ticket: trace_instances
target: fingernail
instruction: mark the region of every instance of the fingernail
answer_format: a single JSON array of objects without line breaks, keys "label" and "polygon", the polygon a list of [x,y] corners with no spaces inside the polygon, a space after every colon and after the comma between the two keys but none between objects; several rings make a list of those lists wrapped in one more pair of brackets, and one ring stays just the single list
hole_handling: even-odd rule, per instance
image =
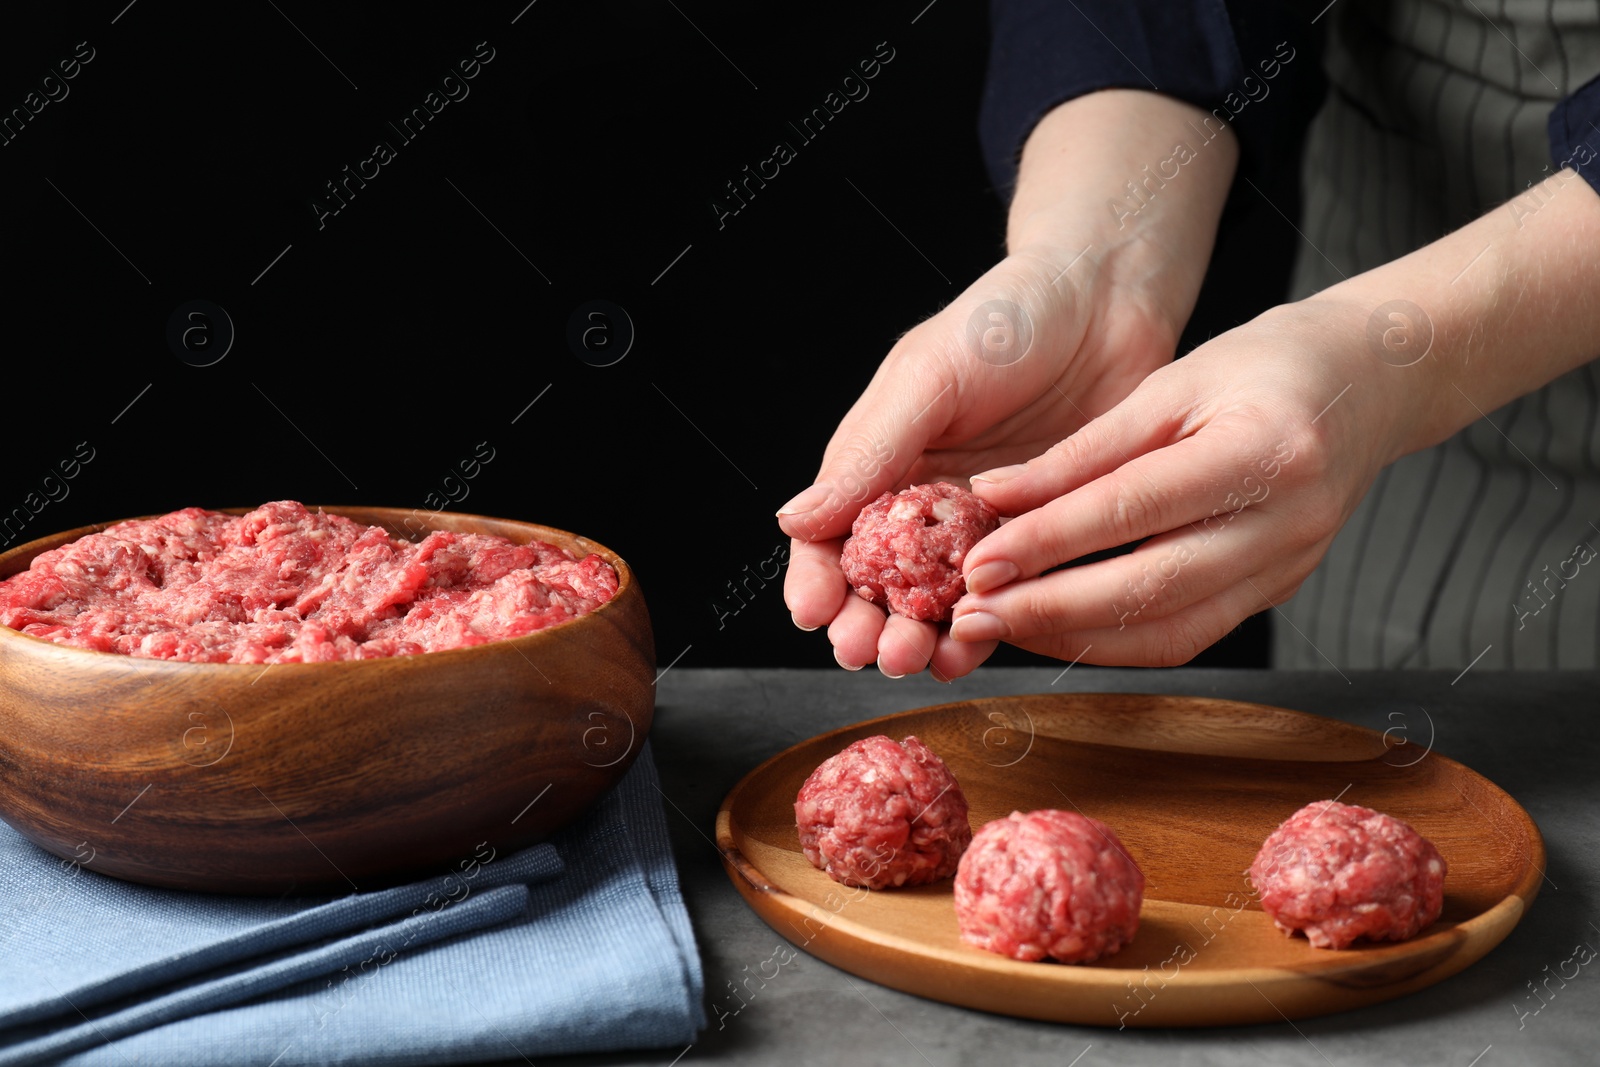
[{"label": "fingernail", "polygon": [[1018,567],[1009,561],[997,560],[981,564],[973,569],[966,579],[966,587],[969,593],[982,593],[1006,584],[1018,578],[1020,573]]},{"label": "fingernail", "polygon": [[810,632],[817,630],[820,626],[806,626],[800,623],[792,611],[791,613],[791,618],[795,626],[803,631]]},{"label": "fingernail", "polygon": [[865,665],[853,665],[847,662],[840,656],[839,652],[836,648],[834,651],[834,657],[838,665],[849,671],[860,671]]},{"label": "fingernail", "polygon": [[984,641],[1001,639],[1009,633],[1008,628],[999,618],[985,612],[975,611],[956,618],[952,623],[951,636],[957,640],[968,641]]},{"label": "fingernail", "polygon": [[972,476],[970,480],[974,482],[987,482],[993,484],[1001,483],[1024,473],[1027,469],[1027,464],[1017,464],[991,470]]},{"label": "fingernail", "polygon": [[817,509],[828,499],[829,491],[826,487],[819,485],[812,485],[798,494],[779,509],[776,513],[777,518],[809,513]]},{"label": "fingernail", "polygon": [[887,671],[883,666],[880,659],[877,664],[881,674],[890,679],[898,680],[906,676],[903,674],[893,674]]}]

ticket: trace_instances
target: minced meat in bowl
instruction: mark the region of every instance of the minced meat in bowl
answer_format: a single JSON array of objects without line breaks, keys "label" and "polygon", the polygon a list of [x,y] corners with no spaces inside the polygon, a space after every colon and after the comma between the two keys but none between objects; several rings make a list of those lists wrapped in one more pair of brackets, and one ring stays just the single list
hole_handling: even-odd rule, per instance
[{"label": "minced meat in bowl", "polygon": [[[621,778],[643,750],[654,717],[654,638],[641,586],[625,559],[600,543],[559,528],[480,515],[362,506],[325,508],[352,521],[353,529],[310,537],[317,508],[232,509],[221,518],[187,517],[191,526],[236,521],[305,532],[304,544],[281,560],[320,574],[297,586],[278,569],[259,582],[221,583],[222,595],[197,590],[179,606],[213,602],[199,617],[255,610],[235,648],[196,639],[210,662],[140,656],[68,645],[0,624],[0,819],[68,863],[85,863],[87,839],[97,873],[186,890],[277,895],[389,884],[449,868],[483,841],[505,853],[544,838],[583,814]],[[0,579],[28,573],[31,563],[89,535],[104,536],[117,522],[63,531],[0,553]],[[313,643],[299,631],[270,643],[257,631],[308,600],[316,602],[303,617],[336,635]],[[512,596],[488,591],[520,570],[529,551],[565,577]],[[121,557],[116,581],[179,587],[170,562],[157,580]],[[488,589],[464,588],[456,565],[429,579],[428,565],[478,563]],[[367,658],[293,662],[284,653],[312,650],[365,654]],[[336,566],[321,548],[342,539],[366,549]],[[248,663],[229,657],[252,644],[280,658]],[[393,632],[421,604],[438,610],[414,622],[408,638]],[[454,647],[433,638],[453,618]],[[392,572],[364,565],[394,553]],[[318,622],[331,604],[350,618]],[[400,639],[427,650],[409,655]],[[60,610],[45,601],[28,610]]]},{"label": "minced meat in bowl", "polygon": [[239,516],[191,507],[157,517],[120,522],[38,555],[27,570],[0,582],[0,623],[30,636],[96,651],[191,662],[264,664],[366,659],[449,650],[517,637],[583,616],[610,600],[618,589],[617,572],[596,552],[582,557],[540,540],[519,544],[491,534],[431,531],[417,543],[393,536],[385,528],[279,500]]}]

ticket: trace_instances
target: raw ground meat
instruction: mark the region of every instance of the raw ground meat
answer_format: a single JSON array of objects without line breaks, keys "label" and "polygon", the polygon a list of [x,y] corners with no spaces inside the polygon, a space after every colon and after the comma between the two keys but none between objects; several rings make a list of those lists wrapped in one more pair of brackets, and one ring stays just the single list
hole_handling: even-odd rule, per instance
[{"label": "raw ground meat", "polygon": [[36,557],[29,569],[0,583],[0,624],[36,637],[92,650],[197,662],[278,663],[374,658],[459,648],[514,637],[581,616],[607,602],[619,588],[616,571],[597,554],[578,560],[556,546],[537,541],[520,546],[500,537],[433,531],[417,544],[340,516],[310,511],[295,501],[278,501],[237,517],[190,507],[154,519],[123,522]]},{"label": "raw ground meat", "polygon": [[954,884],[955,907],[962,940],[975,947],[1029,962],[1050,958],[1069,963],[1088,962],[1115,952],[1131,941],[1137,931],[1144,887],[1144,875],[1127,854],[1116,834],[1102,823],[1073,811],[1037,810],[989,822],[977,832],[959,867]]},{"label": "raw ground meat", "polygon": [[898,493],[885,493],[861,511],[843,548],[841,564],[845,577],[860,596],[874,603],[887,603],[890,610],[904,617],[924,621],[949,621],[953,606],[966,591],[961,567],[970,548],[1000,525],[998,512],[989,504],[957,485],[944,482],[912,486]]},{"label": "raw ground meat", "polygon": [[942,760],[913,735],[898,743],[883,735],[861,739],[819,765],[802,786],[794,806],[802,850],[810,862],[843,884],[878,889],[929,883],[951,875],[972,838],[967,802],[958,783]]},{"label": "raw ground meat", "polygon": [[1291,815],[1265,840],[1248,873],[1265,911],[1287,935],[1301,929],[1314,947],[1340,949],[1363,937],[1373,940],[1403,940],[1416,934],[1440,916],[1446,864],[1434,845],[1402,821],[1368,808],[1327,801],[1310,804]]}]

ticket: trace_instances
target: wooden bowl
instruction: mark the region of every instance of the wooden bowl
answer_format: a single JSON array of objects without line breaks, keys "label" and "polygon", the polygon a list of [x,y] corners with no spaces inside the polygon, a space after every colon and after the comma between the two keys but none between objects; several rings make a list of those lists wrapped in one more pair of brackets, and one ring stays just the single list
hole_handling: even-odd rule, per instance
[{"label": "wooden bowl", "polygon": [[[241,893],[364,889],[421,873],[441,873],[474,856],[483,841],[502,852],[541,840],[588,809],[630,767],[653,720],[655,663],[651,623],[637,579],[619,555],[585,538],[545,526],[465,514],[426,514],[427,528],[499,535],[519,543],[540,539],[581,555],[597,552],[617,570],[620,585],[615,598],[582,618],[521,637],[457,650],[361,661],[251,665],[172,662],[90,651],[37,639],[0,625],[0,816],[37,845],[100,873],[165,887]],[[0,579],[25,569],[36,555],[104,528],[96,525],[53,535],[0,554]],[[325,510],[405,536],[419,514],[410,509],[329,506]]]}]

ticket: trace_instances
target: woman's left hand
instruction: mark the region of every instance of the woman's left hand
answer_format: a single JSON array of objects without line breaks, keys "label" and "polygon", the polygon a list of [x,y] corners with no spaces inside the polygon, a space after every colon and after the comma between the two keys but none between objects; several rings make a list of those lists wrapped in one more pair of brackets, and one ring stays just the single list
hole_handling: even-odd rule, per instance
[{"label": "woman's left hand", "polygon": [[[959,641],[1003,640],[1060,659],[1103,664],[1157,666],[1185,663],[1251,615],[1294,596],[1382,468],[1407,450],[1405,369],[1386,362],[1369,350],[1365,329],[1370,307],[1315,299],[1274,309],[1152,374],[1122,403],[1028,464],[975,476],[974,491],[1013,519],[971,549],[964,566],[970,592],[956,605],[951,636]],[[1134,552],[1083,566],[1044,573],[1084,555],[1138,541]]]},{"label": "woman's left hand", "polygon": [[[1423,248],[1230,331],[1146,378],[1122,403],[1025,465],[974,477],[974,490],[1013,519],[974,547],[963,564],[970,592],[956,605],[951,637],[960,642],[1006,641],[1059,658],[1122,666],[1184,663],[1252,614],[1290,598],[1315,567],[1382,467],[1408,453],[1439,443],[1463,427],[1600,355],[1600,258],[1600,197],[1570,169],[1563,169],[1520,198]],[[1132,554],[1047,574],[1051,567],[1140,540]]]}]

